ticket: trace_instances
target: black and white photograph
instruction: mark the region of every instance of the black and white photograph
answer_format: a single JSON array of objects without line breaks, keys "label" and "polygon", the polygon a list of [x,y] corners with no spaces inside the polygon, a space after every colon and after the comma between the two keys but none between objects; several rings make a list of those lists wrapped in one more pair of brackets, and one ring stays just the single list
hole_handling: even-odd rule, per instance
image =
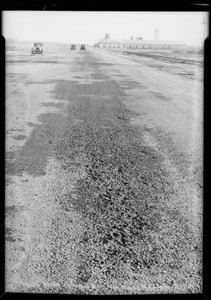
[{"label": "black and white photograph", "polygon": [[2,15],[2,34],[5,40],[5,291],[11,293],[90,295],[201,294],[203,290],[203,178],[204,43],[208,35],[208,12],[204,11],[46,11],[3,10]]}]

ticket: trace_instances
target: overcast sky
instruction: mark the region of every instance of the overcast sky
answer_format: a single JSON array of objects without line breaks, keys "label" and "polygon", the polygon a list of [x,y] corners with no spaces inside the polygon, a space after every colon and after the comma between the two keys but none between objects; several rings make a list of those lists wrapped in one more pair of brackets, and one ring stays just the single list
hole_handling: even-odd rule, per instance
[{"label": "overcast sky", "polygon": [[62,42],[73,43],[88,43],[93,44],[105,36],[105,33],[109,33],[111,38],[116,39],[130,39],[131,36],[135,37],[142,37],[146,40],[154,40],[155,36],[155,29],[159,30],[158,40],[184,41],[189,45],[201,45],[204,35],[204,26],[202,25],[203,17],[208,14],[204,12],[112,12],[72,12],[62,11],[58,12],[42,11],[3,11],[3,36],[6,38],[12,38],[21,40]]}]

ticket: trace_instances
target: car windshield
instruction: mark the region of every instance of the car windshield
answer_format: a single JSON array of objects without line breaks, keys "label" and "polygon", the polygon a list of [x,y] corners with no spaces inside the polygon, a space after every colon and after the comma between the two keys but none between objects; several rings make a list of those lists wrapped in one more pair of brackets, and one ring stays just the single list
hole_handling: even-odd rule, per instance
[{"label": "car windshield", "polygon": [[41,43],[34,43],[34,47],[40,47],[44,45]]}]

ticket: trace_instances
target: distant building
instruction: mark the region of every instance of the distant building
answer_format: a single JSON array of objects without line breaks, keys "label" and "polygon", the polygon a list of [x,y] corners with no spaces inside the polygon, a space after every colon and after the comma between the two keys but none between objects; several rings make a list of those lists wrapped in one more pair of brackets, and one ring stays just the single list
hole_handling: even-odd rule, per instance
[{"label": "distant building", "polygon": [[[96,47],[103,48],[112,48],[141,49],[146,49],[175,50],[183,49],[187,48],[185,42],[179,41],[173,41],[149,40],[145,40],[144,41],[142,37],[138,37],[135,41],[132,36],[130,40],[115,40],[108,38],[103,39],[99,40],[96,44]],[[106,36],[104,37],[107,37],[107,33]]]},{"label": "distant building", "polygon": [[111,39],[110,38],[110,37],[109,33],[106,33],[105,36],[105,40]]}]

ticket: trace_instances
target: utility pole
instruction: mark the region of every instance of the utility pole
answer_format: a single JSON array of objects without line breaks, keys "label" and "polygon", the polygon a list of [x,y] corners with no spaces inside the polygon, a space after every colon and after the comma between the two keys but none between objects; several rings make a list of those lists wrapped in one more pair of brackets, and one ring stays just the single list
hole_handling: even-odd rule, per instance
[{"label": "utility pole", "polygon": [[157,29],[155,29],[155,39],[157,42],[158,38],[159,30]]},{"label": "utility pole", "polygon": [[[158,29],[155,29],[155,41],[158,41],[158,37],[159,31]],[[156,53],[158,50],[158,46],[156,44]]]}]

